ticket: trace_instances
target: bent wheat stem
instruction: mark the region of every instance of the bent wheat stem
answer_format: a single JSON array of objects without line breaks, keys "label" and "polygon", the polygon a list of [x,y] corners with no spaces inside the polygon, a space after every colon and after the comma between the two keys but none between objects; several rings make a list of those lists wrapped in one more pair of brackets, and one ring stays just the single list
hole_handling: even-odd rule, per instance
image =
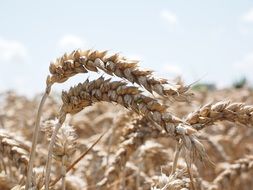
[{"label": "bent wheat stem", "polygon": [[36,152],[36,148],[38,137],[39,130],[40,126],[40,122],[42,113],[42,109],[44,105],[47,98],[48,97],[51,90],[51,84],[47,85],[45,92],[43,96],[39,105],[38,111],[37,113],[35,126],[33,136],[32,142],[32,146],[30,155],[28,168],[27,177],[26,183],[25,190],[28,190],[30,187],[32,179],[33,168]]}]

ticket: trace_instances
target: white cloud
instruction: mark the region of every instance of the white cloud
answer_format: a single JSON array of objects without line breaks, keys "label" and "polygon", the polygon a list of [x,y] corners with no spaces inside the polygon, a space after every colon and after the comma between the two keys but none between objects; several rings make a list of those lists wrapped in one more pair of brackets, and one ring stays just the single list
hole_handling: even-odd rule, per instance
[{"label": "white cloud", "polygon": [[24,61],[27,56],[27,50],[25,46],[21,43],[17,41],[12,40],[8,40],[1,38],[0,39],[0,61],[3,62],[24,62]]},{"label": "white cloud", "polygon": [[63,36],[60,40],[58,46],[59,44],[59,47],[65,50],[69,50],[81,48],[84,48],[86,45],[87,44],[86,41],[79,37],[74,35],[67,35]]},{"label": "white cloud", "polygon": [[161,11],[160,15],[162,19],[166,20],[168,24],[169,23],[171,25],[176,25],[178,23],[178,19],[176,15],[174,13],[167,10],[162,10],[164,11]]},{"label": "white cloud", "polygon": [[243,15],[242,15],[241,19],[243,20],[241,21],[248,22],[253,22],[253,8],[250,9],[250,10]]},{"label": "white cloud", "polygon": [[178,65],[174,64],[168,64],[164,66],[164,70],[167,74],[168,73],[176,75],[181,75],[182,74],[182,70]]}]

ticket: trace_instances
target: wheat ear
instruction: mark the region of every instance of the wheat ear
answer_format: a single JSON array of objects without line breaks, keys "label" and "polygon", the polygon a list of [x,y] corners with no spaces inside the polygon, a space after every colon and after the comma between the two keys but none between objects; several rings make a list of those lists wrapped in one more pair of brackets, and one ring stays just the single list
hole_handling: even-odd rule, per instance
[{"label": "wheat ear", "polygon": [[183,123],[179,118],[172,115],[166,111],[166,106],[161,105],[158,101],[150,97],[143,95],[137,87],[129,86],[124,82],[116,81],[110,82],[110,79],[106,80],[101,76],[99,79],[92,81],[87,80],[83,83],[79,83],[77,86],[73,87],[67,92],[63,91],[62,96],[63,105],[62,106],[61,111],[66,114],[68,113],[73,114],[77,113],[86,107],[91,105],[96,102],[102,101],[111,102],[115,102],[144,116],[155,122],[166,130],[173,136],[182,135],[190,135],[196,132],[195,130],[185,125],[178,125]]},{"label": "wheat ear", "polygon": [[189,90],[190,86],[184,86],[181,84],[174,84],[170,83],[165,79],[159,79],[152,76],[152,71],[148,70],[142,70],[137,67],[138,61],[128,59],[119,55],[119,54],[108,55],[107,51],[96,51],[88,50],[84,51],[80,50],[76,50],[69,54],[66,54],[50,64],[50,67],[49,67],[51,75],[49,79],[49,83],[60,83],[66,81],[70,77],[76,74],[81,73],[86,73],[89,71],[98,72],[98,69],[102,70],[110,75],[115,75],[120,78],[125,79],[132,83],[136,83],[143,87],[150,92],[155,92],[162,96],[168,97],[180,101],[184,101],[188,99],[191,94],[186,92]]},{"label": "wheat ear", "polygon": [[241,123],[241,124],[251,126],[253,125],[253,106],[247,106],[242,103],[231,103],[228,101],[220,101],[222,102],[218,102],[215,104],[208,104],[204,106],[198,110],[194,112],[189,114],[186,118],[186,122],[193,126],[195,129],[199,130],[207,126],[211,125],[215,122],[224,120]]}]

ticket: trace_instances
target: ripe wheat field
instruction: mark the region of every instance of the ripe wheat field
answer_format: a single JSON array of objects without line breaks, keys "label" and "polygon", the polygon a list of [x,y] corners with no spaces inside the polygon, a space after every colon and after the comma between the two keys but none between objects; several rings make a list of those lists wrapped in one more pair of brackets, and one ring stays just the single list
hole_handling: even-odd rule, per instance
[{"label": "ripe wheat field", "polygon": [[[0,190],[21,190],[25,189],[42,190],[56,189],[63,190],[203,190],[253,190],[253,92],[251,88],[195,91],[191,89],[191,85],[184,84],[181,80],[171,81],[154,76],[152,70],[144,70],[138,66],[138,61],[128,59],[119,54],[112,54],[106,51],[84,50],[76,50],[53,61],[49,66],[49,73],[46,77],[44,93],[33,98],[29,98],[10,92],[1,93],[0,99]],[[52,89],[59,83],[63,83],[77,74],[83,74],[83,81],[66,91],[62,91],[61,96],[51,93]],[[98,77],[94,80],[89,80],[86,75],[91,72],[96,72]]]}]

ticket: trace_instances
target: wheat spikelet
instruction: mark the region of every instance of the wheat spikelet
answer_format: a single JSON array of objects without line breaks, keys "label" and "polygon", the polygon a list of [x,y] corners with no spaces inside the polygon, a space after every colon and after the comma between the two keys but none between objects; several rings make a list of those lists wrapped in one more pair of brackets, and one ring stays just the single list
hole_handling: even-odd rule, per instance
[{"label": "wheat spikelet", "polygon": [[61,83],[67,80],[72,76],[81,73],[86,73],[89,71],[97,72],[99,68],[110,75],[115,75],[120,78],[125,79],[132,83],[136,83],[142,86],[150,92],[155,92],[162,96],[173,98],[180,101],[187,100],[190,95],[187,91],[189,90],[189,86],[184,86],[180,84],[169,84],[167,80],[163,79],[158,79],[152,76],[152,71],[148,70],[142,70],[137,67],[138,61],[129,60],[117,54],[112,55],[108,56],[107,51],[96,51],[88,50],[84,51],[80,50],[76,50],[69,54],[65,54],[54,62],[51,63],[49,68],[51,75],[47,80],[47,84]]},{"label": "wheat spikelet", "polygon": [[[57,134],[55,142],[53,149],[53,155],[56,160],[61,161],[62,159],[62,157],[66,156],[67,157],[66,161],[69,161],[70,159],[73,155],[76,150],[77,146],[77,135],[75,131],[72,126],[65,124],[64,123]],[[49,141],[51,137],[55,127],[58,122],[57,118],[56,120],[47,120],[46,123],[45,121],[41,130],[46,133]]]},{"label": "wheat spikelet", "polygon": [[247,106],[242,103],[231,103],[227,101],[220,101],[222,102],[218,102],[215,104],[208,104],[204,106],[198,110],[194,112],[189,114],[186,118],[186,122],[193,126],[195,129],[199,130],[205,127],[206,126],[211,125],[215,122],[223,120],[227,120],[228,121],[242,123],[240,124],[251,126],[253,125],[253,106]]}]

